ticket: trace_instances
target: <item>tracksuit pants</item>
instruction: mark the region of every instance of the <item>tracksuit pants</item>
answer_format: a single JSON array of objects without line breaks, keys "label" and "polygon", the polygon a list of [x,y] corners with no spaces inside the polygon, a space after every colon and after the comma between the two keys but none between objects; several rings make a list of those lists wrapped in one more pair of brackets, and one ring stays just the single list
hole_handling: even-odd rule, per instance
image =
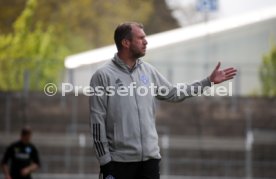
[{"label": "tracksuit pants", "polygon": [[139,162],[116,162],[112,161],[105,165],[100,167],[100,179],[160,179],[159,166],[160,159],[151,159],[150,160]]}]

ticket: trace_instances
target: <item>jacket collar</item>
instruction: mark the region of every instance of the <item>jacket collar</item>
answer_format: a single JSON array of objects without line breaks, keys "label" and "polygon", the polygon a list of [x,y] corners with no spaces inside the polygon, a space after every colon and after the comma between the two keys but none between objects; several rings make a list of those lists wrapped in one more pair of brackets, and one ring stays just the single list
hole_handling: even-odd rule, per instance
[{"label": "jacket collar", "polygon": [[139,65],[142,63],[142,60],[138,59],[137,58],[136,63],[133,68],[129,68],[127,64],[125,64],[123,60],[122,60],[118,57],[117,53],[116,53],[113,58],[112,61],[117,65],[123,70],[127,72],[133,72],[138,66]]}]

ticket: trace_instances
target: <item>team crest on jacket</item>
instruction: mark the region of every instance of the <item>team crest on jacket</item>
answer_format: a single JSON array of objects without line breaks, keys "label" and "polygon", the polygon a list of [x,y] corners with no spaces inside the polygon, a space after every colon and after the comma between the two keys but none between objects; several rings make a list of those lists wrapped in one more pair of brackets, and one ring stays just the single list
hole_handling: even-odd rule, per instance
[{"label": "team crest on jacket", "polygon": [[145,85],[147,85],[149,83],[149,79],[146,75],[142,74],[140,77],[140,81]]},{"label": "team crest on jacket", "polygon": [[26,153],[31,153],[32,150],[31,147],[26,147],[25,150]]}]

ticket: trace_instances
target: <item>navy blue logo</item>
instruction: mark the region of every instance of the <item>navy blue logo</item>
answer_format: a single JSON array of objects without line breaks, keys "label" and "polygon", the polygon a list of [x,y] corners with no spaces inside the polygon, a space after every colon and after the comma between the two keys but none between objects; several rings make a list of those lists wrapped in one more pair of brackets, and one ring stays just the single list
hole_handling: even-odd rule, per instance
[{"label": "navy blue logo", "polygon": [[31,147],[26,147],[25,150],[26,153],[31,153],[32,150]]},{"label": "navy blue logo", "polygon": [[145,85],[147,85],[149,82],[149,78],[143,74],[140,76],[140,81]]}]

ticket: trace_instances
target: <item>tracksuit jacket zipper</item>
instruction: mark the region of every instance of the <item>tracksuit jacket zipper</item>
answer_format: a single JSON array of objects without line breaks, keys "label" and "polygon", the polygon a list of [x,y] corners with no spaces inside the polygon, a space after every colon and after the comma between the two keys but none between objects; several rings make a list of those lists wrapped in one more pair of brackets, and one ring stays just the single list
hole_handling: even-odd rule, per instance
[{"label": "tracksuit jacket zipper", "polygon": [[[143,161],[143,139],[142,130],[141,119],[140,108],[139,108],[137,96],[136,92],[136,90],[134,94],[135,98],[135,99],[137,110],[139,120],[139,124],[140,138],[141,154],[141,161]],[[136,69],[139,64],[137,64],[132,68],[134,69],[130,69],[124,64],[122,64],[126,67],[125,68],[119,64],[116,64],[116,62],[113,62],[120,68],[122,69],[120,70],[127,72],[130,77],[132,82],[136,82],[133,77],[133,73],[134,73]]]},{"label": "tracksuit jacket zipper", "polygon": [[[141,162],[143,159],[143,142],[142,129],[141,124],[140,109],[138,103],[136,91],[135,92],[134,94],[137,108],[138,115],[139,121],[140,138],[141,152]],[[132,82],[135,82],[133,78],[132,74],[135,69],[134,68],[132,72],[129,72],[129,74],[132,80]]]}]

